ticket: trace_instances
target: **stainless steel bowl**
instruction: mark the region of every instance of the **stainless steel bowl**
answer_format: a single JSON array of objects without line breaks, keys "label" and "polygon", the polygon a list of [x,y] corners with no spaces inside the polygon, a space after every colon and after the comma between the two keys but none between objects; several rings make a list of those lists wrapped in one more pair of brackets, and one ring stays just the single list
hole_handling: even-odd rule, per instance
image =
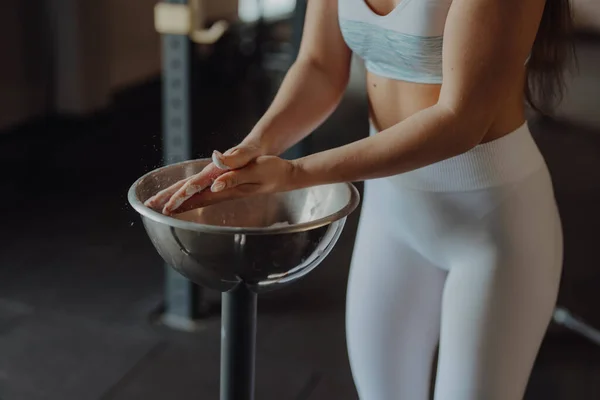
[{"label": "stainless steel bowl", "polygon": [[137,180],[131,187],[128,194],[128,201],[141,216],[146,230],[153,244],[166,263],[195,283],[215,290],[228,291],[241,281],[245,282],[250,289],[258,293],[278,288],[305,275],[315,268],[329,253],[339,238],[348,215],[355,210],[359,203],[359,193],[352,184],[334,184],[269,195],[262,195],[225,202],[181,214],[175,217],[166,216],[147,207],[143,203],[157,192],[186,177],[201,171],[211,161],[204,159],[184,162],[163,167],[150,172]]}]

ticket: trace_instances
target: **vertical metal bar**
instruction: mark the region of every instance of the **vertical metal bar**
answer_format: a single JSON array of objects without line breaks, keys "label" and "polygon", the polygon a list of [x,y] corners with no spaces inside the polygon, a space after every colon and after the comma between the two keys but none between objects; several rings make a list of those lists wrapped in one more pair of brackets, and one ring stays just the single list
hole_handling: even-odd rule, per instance
[{"label": "vertical metal bar", "polygon": [[[190,159],[192,154],[191,144],[190,113],[190,42],[188,36],[184,35],[163,34],[162,39],[162,74],[163,132],[163,152],[164,164],[176,163]],[[165,271],[165,309],[163,319],[166,324],[183,329],[193,325],[192,321],[200,317],[200,302],[202,295],[202,289],[179,274],[167,265]],[[169,3],[186,4],[188,0],[165,0]]]},{"label": "vertical metal bar", "polygon": [[257,294],[249,290],[244,283],[240,283],[235,288],[228,292],[222,293],[221,371],[220,400],[253,400],[255,388],[256,331],[257,311]]},{"label": "vertical metal bar", "polygon": [[184,161],[190,158],[191,154],[189,108],[189,85],[190,81],[189,70],[189,48],[190,44],[187,37],[179,35],[162,35],[163,55],[163,139],[164,163],[169,164]]}]

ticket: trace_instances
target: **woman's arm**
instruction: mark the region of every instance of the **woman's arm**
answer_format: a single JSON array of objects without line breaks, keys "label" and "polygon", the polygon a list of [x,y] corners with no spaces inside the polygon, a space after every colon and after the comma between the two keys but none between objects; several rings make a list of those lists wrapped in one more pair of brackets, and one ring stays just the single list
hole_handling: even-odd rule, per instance
[{"label": "woman's arm", "polygon": [[347,85],[350,71],[351,52],[343,40],[338,21],[337,0],[317,0],[308,2],[302,40],[297,59],[288,72],[270,107],[242,143],[250,143],[261,148],[263,154],[277,155],[283,152],[308,135],[326,119],[338,105]]},{"label": "woman's arm", "polygon": [[[146,201],[146,206],[159,210],[166,214],[202,205],[205,197],[196,195],[214,183],[218,183],[218,177],[224,177],[227,169],[247,171],[244,167],[261,156],[280,154],[309,134],[331,114],[338,104],[346,88],[350,72],[351,52],[343,40],[338,21],[337,0],[312,0],[308,2],[302,40],[297,59],[286,75],[271,106],[241,143],[223,154],[217,152],[213,154],[213,163],[201,172],[184,180],[178,182],[156,194]],[[188,201],[193,195],[194,199]]]},{"label": "woman's arm", "polygon": [[453,0],[445,26],[443,56],[443,82],[439,99],[436,104],[373,136],[347,145],[295,160],[294,187],[302,187],[339,182],[357,181],[395,175],[422,167],[463,153],[480,143],[507,97],[512,86],[522,73],[524,62],[533,43],[545,4],[545,0]]}]

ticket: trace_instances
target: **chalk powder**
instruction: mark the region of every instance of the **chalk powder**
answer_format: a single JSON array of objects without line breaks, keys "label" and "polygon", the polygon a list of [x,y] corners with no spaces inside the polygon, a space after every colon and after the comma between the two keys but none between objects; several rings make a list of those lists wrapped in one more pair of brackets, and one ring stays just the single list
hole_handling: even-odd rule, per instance
[{"label": "chalk powder", "polygon": [[[196,223],[212,225],[219,226],[233,226],[227,223],[227,219],[216,221],[210,216],[206,215],[206,210],[200,209],[196,209],[172,216],[177,219]],[[279,221],[267,226],[269,228],[277,228],[284,227],[292,225],[289,221]],[[251,227],[264,227],[264,225],[260,225],[260,223],[256,224],[244,224],[244,227],[250,228]]]},{"label": "chalk powder", "polygon": [[290,226],[291,224],[287,221],[283,221],[285,222],[277,222],[269,226],[269,228],[282,227]]}]

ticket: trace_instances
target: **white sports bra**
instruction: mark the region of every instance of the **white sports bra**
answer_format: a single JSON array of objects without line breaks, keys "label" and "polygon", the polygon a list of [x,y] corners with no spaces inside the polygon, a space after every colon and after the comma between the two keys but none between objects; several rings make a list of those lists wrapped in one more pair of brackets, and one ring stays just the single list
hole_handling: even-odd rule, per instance
[{"label": "white sports bra", "polygon": [[[383,16],[374,12],[364,0],[338,0],[338,16],[341,32],[349,48],[364,60],[367,70],[377,75],[392,79],[425,84],[442,84],[442,47],[445,24],[452,0],[403,0],[389,13]],[[526,65],[531,57],[530,53],[525,62]]]},{"label": "white sports bra", "polygon": [[364,59],[367,70],[375,74],[388,78],[419,83],[442,84],[442,46],[445,23],[452,0],[403,0],[387,15],[377,15],[364,0],[338,0],[339,23],[342,34],[347,44],[354,53]]}]

